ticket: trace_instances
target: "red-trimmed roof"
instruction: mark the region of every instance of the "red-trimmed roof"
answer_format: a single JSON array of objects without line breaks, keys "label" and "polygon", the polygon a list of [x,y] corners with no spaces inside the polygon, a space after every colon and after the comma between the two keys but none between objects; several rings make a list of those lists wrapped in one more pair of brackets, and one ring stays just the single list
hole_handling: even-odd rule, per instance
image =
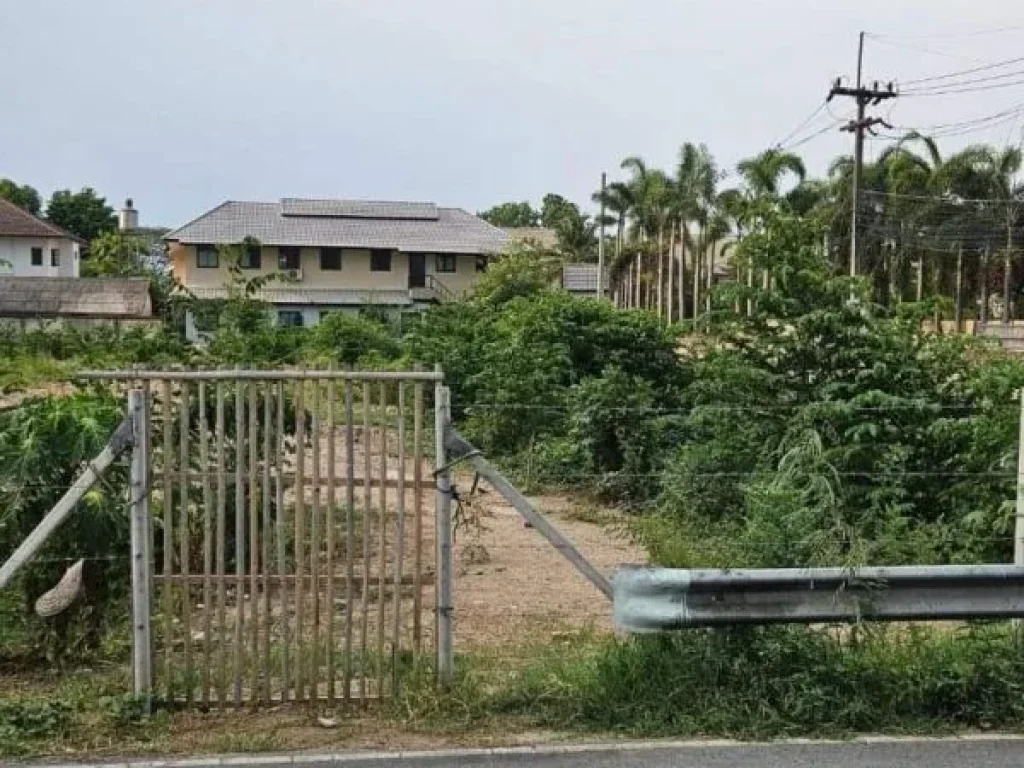
[{"label": "red-trimmed roof", "polygon": [[3,198],[0,198],[0,236],[51,238],[63,238],[81,241],[81,239],[44,220],[37,217]]}]

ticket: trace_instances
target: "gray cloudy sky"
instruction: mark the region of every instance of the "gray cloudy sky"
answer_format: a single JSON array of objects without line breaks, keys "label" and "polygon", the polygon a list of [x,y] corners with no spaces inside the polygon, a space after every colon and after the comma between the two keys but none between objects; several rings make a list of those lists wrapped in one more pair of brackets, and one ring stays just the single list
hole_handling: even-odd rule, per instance
[{"label": "gray cloudy sky", "polygon": [[[858,29],[892,36],[867,41],[865,64],[867,77],[913,79],[1024,55],[1024,28],[972,36],[969,32],[1024,25],[1021,0],[717,0],[59,0],[0,0],[5,73],[0,80],[0,173],[48,192],[57,188],[93,185],[114,203],[131,194],[148,224],[179,224],[227,198],[273,200],[286,195],[430,200],[477,210],[506,199],[537,199],[550,190],[586,202],[604,168],[614,178],[621,157],[637,153],[653,164],[670,165],[682,141],[706,141],[725,167],[781,139],[820,103],[833,76],[853,73]],[[1024,102],[1024,84],[974,93],[899,99],[876,110],[900,126],[944,124],[989,115]],[[850,145],[849,134],[831,131],[800,147],[816,171]],[[969,140],[1018,143],[1024,121],[1015,118],[948,142],[950,148]],[[822,112],[800,135],[828,125],[830,117]],[[841,99],[830,106],[838,117],[851,108]]]}]

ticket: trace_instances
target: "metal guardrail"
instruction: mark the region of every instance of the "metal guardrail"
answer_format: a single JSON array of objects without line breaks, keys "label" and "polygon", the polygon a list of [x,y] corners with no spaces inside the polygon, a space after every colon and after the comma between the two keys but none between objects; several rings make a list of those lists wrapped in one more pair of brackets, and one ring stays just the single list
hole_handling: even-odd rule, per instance
[{"label": "metal guardrail", "polygon": [[613,579],[613,612],[616,626],[627,631],[641,633],[704,627],[782,623],[841,623],[862,621],[914,621],[1024,618],[1024,565],[977,565],[973,566],[935,566],[738,570],[694,570],[643,568],[620,570]]}]

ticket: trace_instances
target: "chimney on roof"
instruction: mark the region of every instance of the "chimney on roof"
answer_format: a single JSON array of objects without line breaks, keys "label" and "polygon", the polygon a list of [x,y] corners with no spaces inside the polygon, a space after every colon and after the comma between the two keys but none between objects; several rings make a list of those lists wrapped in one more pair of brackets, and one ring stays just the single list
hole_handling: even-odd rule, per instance
[{"label": "chimney on roof", "polygon": [[119,230],[123,232],[133,231],[138,229],[138,212],[133,206],[133,199],[127,198],[124,205],[120,210],[118,214],[118,220]]}]

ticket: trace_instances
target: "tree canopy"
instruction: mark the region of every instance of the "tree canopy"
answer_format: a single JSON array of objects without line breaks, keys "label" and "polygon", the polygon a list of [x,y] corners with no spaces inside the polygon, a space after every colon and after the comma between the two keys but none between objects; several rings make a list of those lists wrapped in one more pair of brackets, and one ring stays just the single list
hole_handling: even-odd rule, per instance
[{"label": "tree canopy", "polygon": [[117,218],[114,210],[103,197],[90,187],[85,187],[77,192],[66,190],[55,191],[47,204],[46,217],[54,224],[87,241],[91,241],[99,235],[117,228]]},{"label": "tree canopy", "polygon": [[28,184],[22,185],[8,178],[0,178],[0,198],[4,198],[34,215],[40,215],[42,203],[41,198],[37,190]]}]

